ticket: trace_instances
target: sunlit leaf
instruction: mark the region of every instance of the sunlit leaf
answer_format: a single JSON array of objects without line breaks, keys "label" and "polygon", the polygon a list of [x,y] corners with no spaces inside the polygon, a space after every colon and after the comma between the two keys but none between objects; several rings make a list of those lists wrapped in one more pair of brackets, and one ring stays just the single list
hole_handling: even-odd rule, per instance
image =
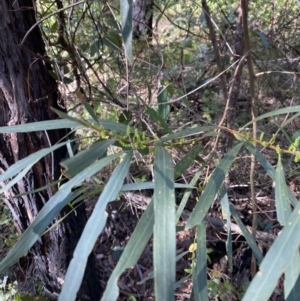
[{"label": "sunlit leaf", "polygon": [[286,184],[284,172],[281,159],[281,155],[278,156],[278,161],[276,170],[275,183],[275,198],[276,208],[277,218],[280,224],[282,225],[286,225],[287,221],[288,220],[291,213],[291,208],[289,199],[288,194],[288,189]]},{"label": "sunlit leaf", "polygon": [[231,225],[231,214],[230,209],[228,196],[224,187],[224,194],[222,191],[221,195],[221,199],[222,215],[223,219],[226,220],[227,226],[227,233],[226,246],[226,250],[228,261],[229,270],[232,272],[233,270],[233,264],[232,245]]}]

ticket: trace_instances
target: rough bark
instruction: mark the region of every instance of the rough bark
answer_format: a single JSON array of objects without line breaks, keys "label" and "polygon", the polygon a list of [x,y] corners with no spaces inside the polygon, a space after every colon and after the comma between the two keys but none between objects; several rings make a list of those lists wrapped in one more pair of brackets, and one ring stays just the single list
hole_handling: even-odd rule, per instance
[{"label": "rough bark", "polygon": [[[56,84],[49,74],[51,66],[36,57],[45,55],[44,45],[39,27],[35,28],[28,37],[24,45],[31,52],[25,51],[19,47],[21,41],[30,27],[36,22],[32,0],[0,0],[0,105],[1,109],[0,120],[0,126],[15,125],[44,120],[51,120],[57,118],[50,107],[59,108],[59,101]],[[85,207],[81,206],[76,210],[77,216],[71,214],[52,230],[43,235],[31,250],[26,259],[27,271],[31,271],[33,277],[41,280],[46,294],[49,298],[56,299],[60,291],[67,267],[72,257],[74,248],[81,234],[86,220]],[[6,192],[4,200],[11,210],[17,230],[21,233],[26,229],[46,202],[56,192],[56,187],[32,194],[15,197],[17,195],[46,185],[59,177],[60,173],[59,163],[65,155],[65,149],[59,149],[36,164],[26,175],[23,180],[19,181],[13,188]],[[21,159],[41,149],[54,144],[65,135],[66,131],[56,130],[30,133],[23,133],[0,135],[0,173],[4,172],[11,165]],[[90,296],[89,300],[99,300],[101,296],[101,289],[94,270],[94,258],[90,257],[88,262],[87,271],[79,294],[82,301],[86,296]],[[38,54],[35,58],[32,53]],[[68,209],[61,213],[64,215]]]},{"label": "rough bark", "polygon": [[154,4],[153,0],[133,0],[133,14],[132,12],[133,20],[133,38],[139,38],[143,36],[144,36],[149,39],[153,38],[152,37],[152,33],[153,25],[152,27],[153,15],[153,8]]}]

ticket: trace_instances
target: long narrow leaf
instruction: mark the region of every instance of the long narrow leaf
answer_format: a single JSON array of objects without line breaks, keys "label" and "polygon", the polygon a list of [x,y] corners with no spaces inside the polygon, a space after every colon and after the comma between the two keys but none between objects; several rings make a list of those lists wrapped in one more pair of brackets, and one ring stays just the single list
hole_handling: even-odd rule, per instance
[{"label": "long narrow leaf", "polygon": [[188,128],[172,134],[167,135],[158,140],[160,141],[158,142],[164,143],[175,139],[179,139],[190,136],[198,134],[203,134],[204,132],[213,130],[217,128],[216,126],[197,126],[195,127]]},{"label": "long narrow leaf", "polygon": [[256,275],[252,281],[242,301],[268,301],[277,284],[280,277],[285,271],[290,262],[293,257],[294,252],[298,249],[300,241],[300,202],[299,202],[292,213],[287,224],[282,231],[269,250],[260,266],[259,272]]},{"label": "long narrow leaf", "polygon": [[20,132],[30,132],[48,130],[58,129],[71,128],[78,127],[80,124],[77,122],[72,121],[64,119],[60,119],[56,120],[51,120],[36,122],[18,125],[0,127],[0,133],[8,133],[8,134]]},{"label": "long narrow leaf", "polygon": [[96,123],[99,123],[99,119],[91,106],[87,101],[83,101],[83,104],[85,108],[89,114],[93,119]]},{"label": "long narrow leaf", "polygon": [[201,223],[208,211],[225,178],[226,174],[237,154],[243,145],[243,143],[239,143],[230,150],[224,157],[220,163],[213,172],[205,188],[186,225],[184,229],[189,229]]},{"label": "long narrow leaf", "polygon": [[122,254],[108,281],[107,286],[102,297],[101,301],[114,301],[118,298],[119,290],[117,285],[117,281],[120,275],[124,272],[126,268],[133,267],[136,263],[150,238],[153,232],[154,218],[154,203],[155,202],[151,201],[148,207],[142,216],[133,233]]},{"label": "long narrow leaf", "polygon": [[167,88],[168,87],[160,87],[159,90],[157,100],[159,105],[158,109],[159,115],[163,118],[166,122],[169,115],[171,107],[170,103],[170,94]]},{"label": "long narrow leaf", "polygon": [[62,185],[66,180],[65,178],[62,178],[56,181],[54,181],[46,185],[41,187],[34,190],[28,191],[15,195],[14,194],[14,198],[16,198],[20,197],[24,195],[32,194],[48,189],[53,186],[60,185],[58,184]]},{"label": "long narrow leaf", "polygon": [[154,120],[156,124],[157,124],[164,128],[170,135],[172,132],[169,126],[165,120],[159,114],[159,113],[152,108],[148,106],[147,107],[145,112]]},{"label": "long narrow leaf", "polygon": [[29,166],[31,167],[43,157],[63,146],[68,142],[64,142],[53,146],[51,147],[42,149],[36,152],[17,162],[10,166],[5,172],[0,175],[0,180],[1,182],[7,179],[12,178],[21,171]]},{"label": "long narrow leaf", "polygon": [[175,172],[175,179],[177,178],[186,171],[195,159],[199,154],[200,151],[202,147],[203,146],[199,143],[198,143],[191,149],[189,153],[185,156],[176,164],[174,172]]},{"label": "long narrow leaf", "polygon": [[193,290],[195,298],[196,301],[208,301],[207,278],[207,260],[206,253],[207,255],[206,248],[206,226],[204,221],[202,221],[200,225],[197,226],[197,257],[196,262],[197,260],[196,268],[193,273]]},{"label": "long narrow leaf", "polygon": [[154,211],[155,215],[154,234],[154,264],[155,286],[156,300],[166,300],[170,301],[174,299],[175,267],[176,250],[176,244],[175,237],[176,233],[175,228],[175,201],[174,178],[174,170],[171,155],[161,145],[157,145],[156,149],[154,165],[154,177],[155,181],[154,200]]},{"label": "long narrow leaf", "polygon": [[291,209],[289,200],[288,195],[288,189],[286,184],[284,172],[281,159],[281,155],[278,156],[278,161],[276,170],[275,183],[275,198],[276,208],[277,218],[280,224],[284,226],[285,225],[286,225],[288,219],[291,213]]},{"label": "long narrow leaf", "polygon": [[190,275],[188,275],[184,277],[178,281],[174,284],[174,289],[176,289],[181,286],[181,284],[185,282],[186,280],[190,278]]},{"label": "long narrow leaf", "polygon": [[[267,159],[261,154],[259,150],[254,147],[253,144],[249,143],[250,142],[245,142],[245,146],[249,151],[251,153],[255,156],[256,159],[262,166],[273,180],[275,180],[276,175],[276,171],[275,170]],[[294,207],[297,206],[298,202],[298,201],[294,195],[288,187],[288,196],[290,200]]]},{"label": "long narrow leaf", "polygon": [[[136,183],[124,184],[122,187],[121,191],[132,191],[150,189],[154,189],[155,183],[153,182],[144,182],[140,183]],[[180,189],[192,189],[195,188],[191,185],[190,184],[174,183],[174,187]]]},{"label": "long narrow leaf", "polygon": [[[184,194],[180,202],[180,204],[177,209],[176,214],[176,224],[177,224],[183,211],[190,196],[192,191],[191,189],[188,189]],[[191,186],[189,187],[194,187],[202,172],[204,168],[205,167],[203,167],[199,169],[195,174],[189,185]],[[176,186],[175,187],[176,189]]]},{"label": "long narrow leaf", "polygon": [[284,296],[286,301],[299,301],[300,299],[300,258],[299,251],[300,250],[296,249],[293,254],[291,258],[290,262],[286,270],[285,270],[284,291]]},{"label": "long narrow leaf", "polygon": [[131,150],[125,157],[123,161],[119,164],[110,178],[98,200],[92,214],[87,223],[76,247],[73,258],[68,269],[62,291],[59,297],[59,301],[64,301],[66,300],[71,301],[76,299],[76,296],[83,278],[89,254],[90,254],[95,243],[98,237],[102,231],[105,225],[107,217],[107,213],[105,212],[106,206],[110,201],[116,198],[123,184],[124,179],[128,172],[133,152]]},{"label": "long narrow leaf", "polygon": [[241,220],[238,213],[232,204],[233,203],[229,203],[229,205],[230,211],[233,217],[240,228],[251,249],[259,263],[260,264],[261,263],[263,259],[263,255],[260,250],[255,240],[252,235],[247,229]]},{"label": "long narrow leaf", "polygon": [[9,189],[24,177],[31,168],[33,166],[28,166],[22,170],[17,176],[13,178],[14,179],[10,181],[7,185],[3,186],[0,190],[0,194],[4,192]]},{"label": "long narrow leaf", "polygon": [[69,115],[66,113],[61,111],[54,108],[50,108],[62,119],[65,119],[76,122],[81,125],[86,127],[90,127],[92,125],[89,122],[84,120],[78,119]]},{"label": "long narrow leaf", "polygon": [[133,61],[132,52],[132,0],[120,0],[121,23],[122,27],[122,35],[124,43],[125,53],[127,58],[131,65]]},{"label": "long narrow leaf", "polygon": [[227,230],[228,232],[226,242],[226,251],[227,253],[229,270],[232,272],[233,270],[233,264],[232,245],[231,225],[231,215],[230,210],[229,201],[227,193],[226,193],[222,196],[221,200],[222,214],[224,220],[225,218],[227,225]]},{"label": "long narrow leaf", "polygon": [[283,114],[287,114],[291,113],[300,112],[300,107],[299,105],[297,106],[293,106],[286,108],[284,108],[272,111],[262,115],[254,119],[250,122],[243,126],[243,128],[245,128],[249,126],[251,124],[256,121],[259,121],[266,118],[272,117]]},{"label": "long narrow leaf", "polygon": [[113,155],[106,157],[100,160],[80,173],[72,179],[62,186],[62,188],[52,197],[48,201],[36,217],[32,223],[26,230],[4,259],[0,263],[0,272],[5,271],[9,267],[18,261],[19,258],[25,255],[28,251],[44,232],[49,224],[53,221],[54,217],[59,213],[64,206],[72,200],[72,195],[71,189],[75,186],[81,183],[85,178],[93,175],[98,172],[123,153],[118,153]]},{"label": "long narrow leaf", "polygon": [[[143,280],[139,281],[140,282],[136,283],[140,285],[148,281],[149,280],[154,278],[154,273],[153,271],[149,273],[147,277],[143,278]],[[176,262],[177,262],[183,257],[189,253],[189,251],[186,251],[176,256]],[[174,288],[178,288],[177,287],[175,282]],[[190,277],[190,275],[189,275],[186,277]]]},{"label": "long narrow leaf", "polygon": [[[82,124],[78,119],[75,118],[71,120],[67,119],[60,119],[53,121],[54,120],[36,122],[18,125],[10,126],[0,127],[0,133],[8,133],[8,134],[20,132],[30,132],[48,130],[68,128],[75,128],[79,127],[86,126],[86,124]],[[126,125],[119,123],[107,120],[103,120],[99,119],[99,123],[104,127],[104,129],[113,131],[117,133],[126,133],[127,127]],[[88,119],[86,123],[99,126],[100,125],[92,119]],[[130,126],[130,132],[134,134],[134,129]]]},{"label": "long narrow leaf", "polygon": [[114,143],[115,139],[110,139],[98,142],[97,142],[87,149],[77,154],[73,157],[67,159],[60,163],[65,169],[66,167],[66,173],[71,177],[73,177],[81,171],[91,164],[97,159],[101,158],[105,153],[110,145]]}]

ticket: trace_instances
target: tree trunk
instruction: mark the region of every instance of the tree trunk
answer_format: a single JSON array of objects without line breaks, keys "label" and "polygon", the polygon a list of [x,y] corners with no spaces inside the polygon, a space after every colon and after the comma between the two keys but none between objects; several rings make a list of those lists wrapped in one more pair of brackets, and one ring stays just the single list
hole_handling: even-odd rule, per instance
[{"label": "tree trunk", "polygon": [[133,0],[133,14],[132,12],[133,20],[133,38],[139,38],[143,36],[144,36],[148,39],[152,39],[152,32],[153,28],[152,24],[153,18],[153,8],[154,4],[153,0]]},{"label": "tree trunk", "polygon": [[[19,47],[21,41],[31,26],[36,22],[33,0],[0,0],[0,105],[1,109],[0,126],[14,125],[57,118],[50,107],[62,109],[63,104],[58,95],[56,83],[49,74],[51,67],[46,61],[40,59],[45,53],[44,43],[38,26],[30,33],[24,45],[27,50]],[[59,295],[67,267],[73,255],[73,251],[80,236],[86,220],[85,208],[82,204],[76,209],[77,217],[72,213],[53,229],[41,237],[31,250],[25,261],[27,266],[26,283],[31,278],[41,280],[47,296],[55,300]],[[16,227],[20,233],[24,232],[48,199],[56,192],[56,187],[36,193],[24,195],[15,198],[14,196],[39,188],[48,184],[59,177],[60,171],[59,163],[66,153],[65,149],[59,149],[38,162],[14,187],[5,193],[4,201],[11,210]],[[65,130],[53,130],[30,133],[21,133],[0,135],[0,169],[1,173],[14,163],[43,148],[48,147],[54,144],[65,135]],[[81,300],[99,300],[101,296],[101,290],[94,268],[94,258],[91,254],[89,259],[84,280],[79,293]],[[31,275],[27,274],[31,271]],[[66,213],[67,209],[62,214]]]}]

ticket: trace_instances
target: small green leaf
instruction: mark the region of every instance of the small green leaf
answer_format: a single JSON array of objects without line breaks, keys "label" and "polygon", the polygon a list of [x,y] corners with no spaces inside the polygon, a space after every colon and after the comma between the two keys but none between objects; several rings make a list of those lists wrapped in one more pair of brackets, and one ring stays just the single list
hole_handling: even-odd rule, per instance
[{"label": "small green leaf", "polygon": [[254,30],[249,27],[249,31],[255,35],[256,35],[261,38],[263,44],[266,50],[267,49],[270,47],[269,44],[267,36],[262,32],[257,30]]},{"label": "small green leaf", "polygon": [[65,84],[69,84],[75,81],[73,80],[75,79],[67,77],[63,77],[62,83],[63,82]]},{"label": "small green leaf", "polygon": [[103,39],[103,43],[112,50],[120,51],[122,46],[122,39],[120,36],[119,32],[113,29],[109,29],[111,30],[108,30],[104,38]]}]

